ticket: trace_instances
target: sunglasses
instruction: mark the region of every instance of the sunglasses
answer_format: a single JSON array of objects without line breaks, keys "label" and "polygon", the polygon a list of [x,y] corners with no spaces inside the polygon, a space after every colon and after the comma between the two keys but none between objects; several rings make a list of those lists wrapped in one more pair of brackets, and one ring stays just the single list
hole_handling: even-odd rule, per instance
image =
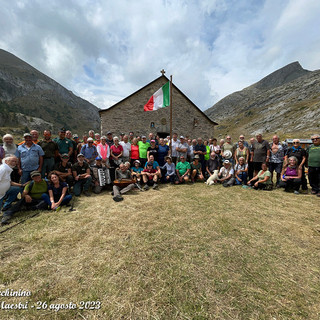
[{"label": "sunglasses", "polygon": [[293,144],[299,144],[299,142],[293,142]]},{"label": "sunglasses", "polygon": [[320,139],[320,138],[313,138],[311,139],[312,141],[316,140]]}]

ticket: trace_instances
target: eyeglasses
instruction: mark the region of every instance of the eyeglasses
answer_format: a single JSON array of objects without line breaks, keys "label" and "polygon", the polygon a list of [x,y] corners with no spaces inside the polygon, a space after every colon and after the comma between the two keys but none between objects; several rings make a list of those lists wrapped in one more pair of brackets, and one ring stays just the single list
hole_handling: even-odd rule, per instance
[{"label": "eyeglasses", "polygon": [[299,144],[299,142],[293,142],[293,144]]},{"label": "eyeglasses", "polygon": [[314,141],[315,140],[319,140],[320,138],[313,138],[310,140]]}]

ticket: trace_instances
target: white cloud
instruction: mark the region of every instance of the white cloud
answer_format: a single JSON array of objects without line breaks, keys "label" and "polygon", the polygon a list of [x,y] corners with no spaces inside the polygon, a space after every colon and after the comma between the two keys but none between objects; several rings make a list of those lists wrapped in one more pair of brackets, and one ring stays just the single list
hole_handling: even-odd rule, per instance
[{"label": "white cloud", "polygon": [[320,67],[320,45],[319,24],[320,2],[311,0],[262,1],[250,0],[245,2],[233,0],[173,1],[153,0],[127,1],[123,0],[113,1],[69,1],[57,0],[48,2],[36,1],[12,1],[0,0],[2,10],[0,46],[16,55],[56,80],[77,94],[102,108],[108,107],[117,102],[159,76],[161,68],[165,68],[167,76],[173,74],[174,83],[192,100],[202,109],[208,108],[224,96],[251,84],[274,70],[299,59],[303,67],[313,70]]}]

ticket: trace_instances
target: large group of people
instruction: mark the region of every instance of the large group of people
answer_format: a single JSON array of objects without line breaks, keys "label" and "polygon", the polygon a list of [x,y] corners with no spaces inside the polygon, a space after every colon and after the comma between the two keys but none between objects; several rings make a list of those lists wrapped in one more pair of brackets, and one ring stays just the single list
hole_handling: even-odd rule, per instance
[{"label": "large group of people", "polygon": [[210,186],[218,184],[228,187],[241,185],[246,188],[269,190],[276,188],[284,188],[286,192],[308,193],[308,184],[305,167],[308,167],[308,177],[311,193],[320,197],[320,135],[312,135],[312,145],[305,149],[300,144],[299,139],[294,139],[291,147],[279,140],[277,135],[273,136],[272,142],[265,141],[260,133],[247,142],[242,134],[234,144],[230,135],[218,142],[215,138],[204,140],[200,137],[195,139],[174,133],[171,137],[162,138],[151,133],[147,136],[135,136],[133,132],[116,136],[109,132],[102,136],[92,130],[81,137],[62,128],[54,140],[50,130],[44,130],[40,141],[38,131],[34,130],[24,134],[24,140],[16,144],[11,134],[3,135],[3,144],[0,148],[0,208],[3,212],[2,224],[8,224],[14,213],[25,208],[33,210],[37,209],[60,210],[61,206],[70,204],[72,197],[89,196],[100,193],[112,186],[112,199],[117,202],[123,200],[123,194],[135,188],[146,191],[152,188],[157,190],[160,183],[183,184],[193,184],[198,181],[203,182]]}]

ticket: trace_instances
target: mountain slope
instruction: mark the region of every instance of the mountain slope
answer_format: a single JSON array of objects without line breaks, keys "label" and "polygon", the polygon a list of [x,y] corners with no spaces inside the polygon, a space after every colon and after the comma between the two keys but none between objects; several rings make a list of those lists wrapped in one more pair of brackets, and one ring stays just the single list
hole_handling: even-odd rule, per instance
[{"label": "mountain slope", "polygon": [[24,123],[19,123],[19,117],[15,117],[15,113],[21,113],[27,116],[35,117],[40,119],[37,123],[37,129],[42,130],[50,124],[52,129],[56,130],[64,126],[69,129],[79,131],[79,134],[90,129],[96,130],[100,128],[100,118],[98,112],[98,108],[87,101],[78,97],[55,81],[34,68],[20,59],[10,53],[0,49],[0,109],[1,113],[0,126],[9,125],[18,127],[27,125]]},{"label": "mountain slope", "polygon": [[275,133],[288,137],[307,137],[312,133],[320,131],[320,70],[310,71],[303,69],[298,62],[294,62],[272,73],[256,83],[242,90],[229,95],[204,112],[218,123],[217,132],[222,136],[229,134],[236,136],[242,133],[248,135],[254,135],[258,132],[262,132],[265,136],[270,136]]}]

